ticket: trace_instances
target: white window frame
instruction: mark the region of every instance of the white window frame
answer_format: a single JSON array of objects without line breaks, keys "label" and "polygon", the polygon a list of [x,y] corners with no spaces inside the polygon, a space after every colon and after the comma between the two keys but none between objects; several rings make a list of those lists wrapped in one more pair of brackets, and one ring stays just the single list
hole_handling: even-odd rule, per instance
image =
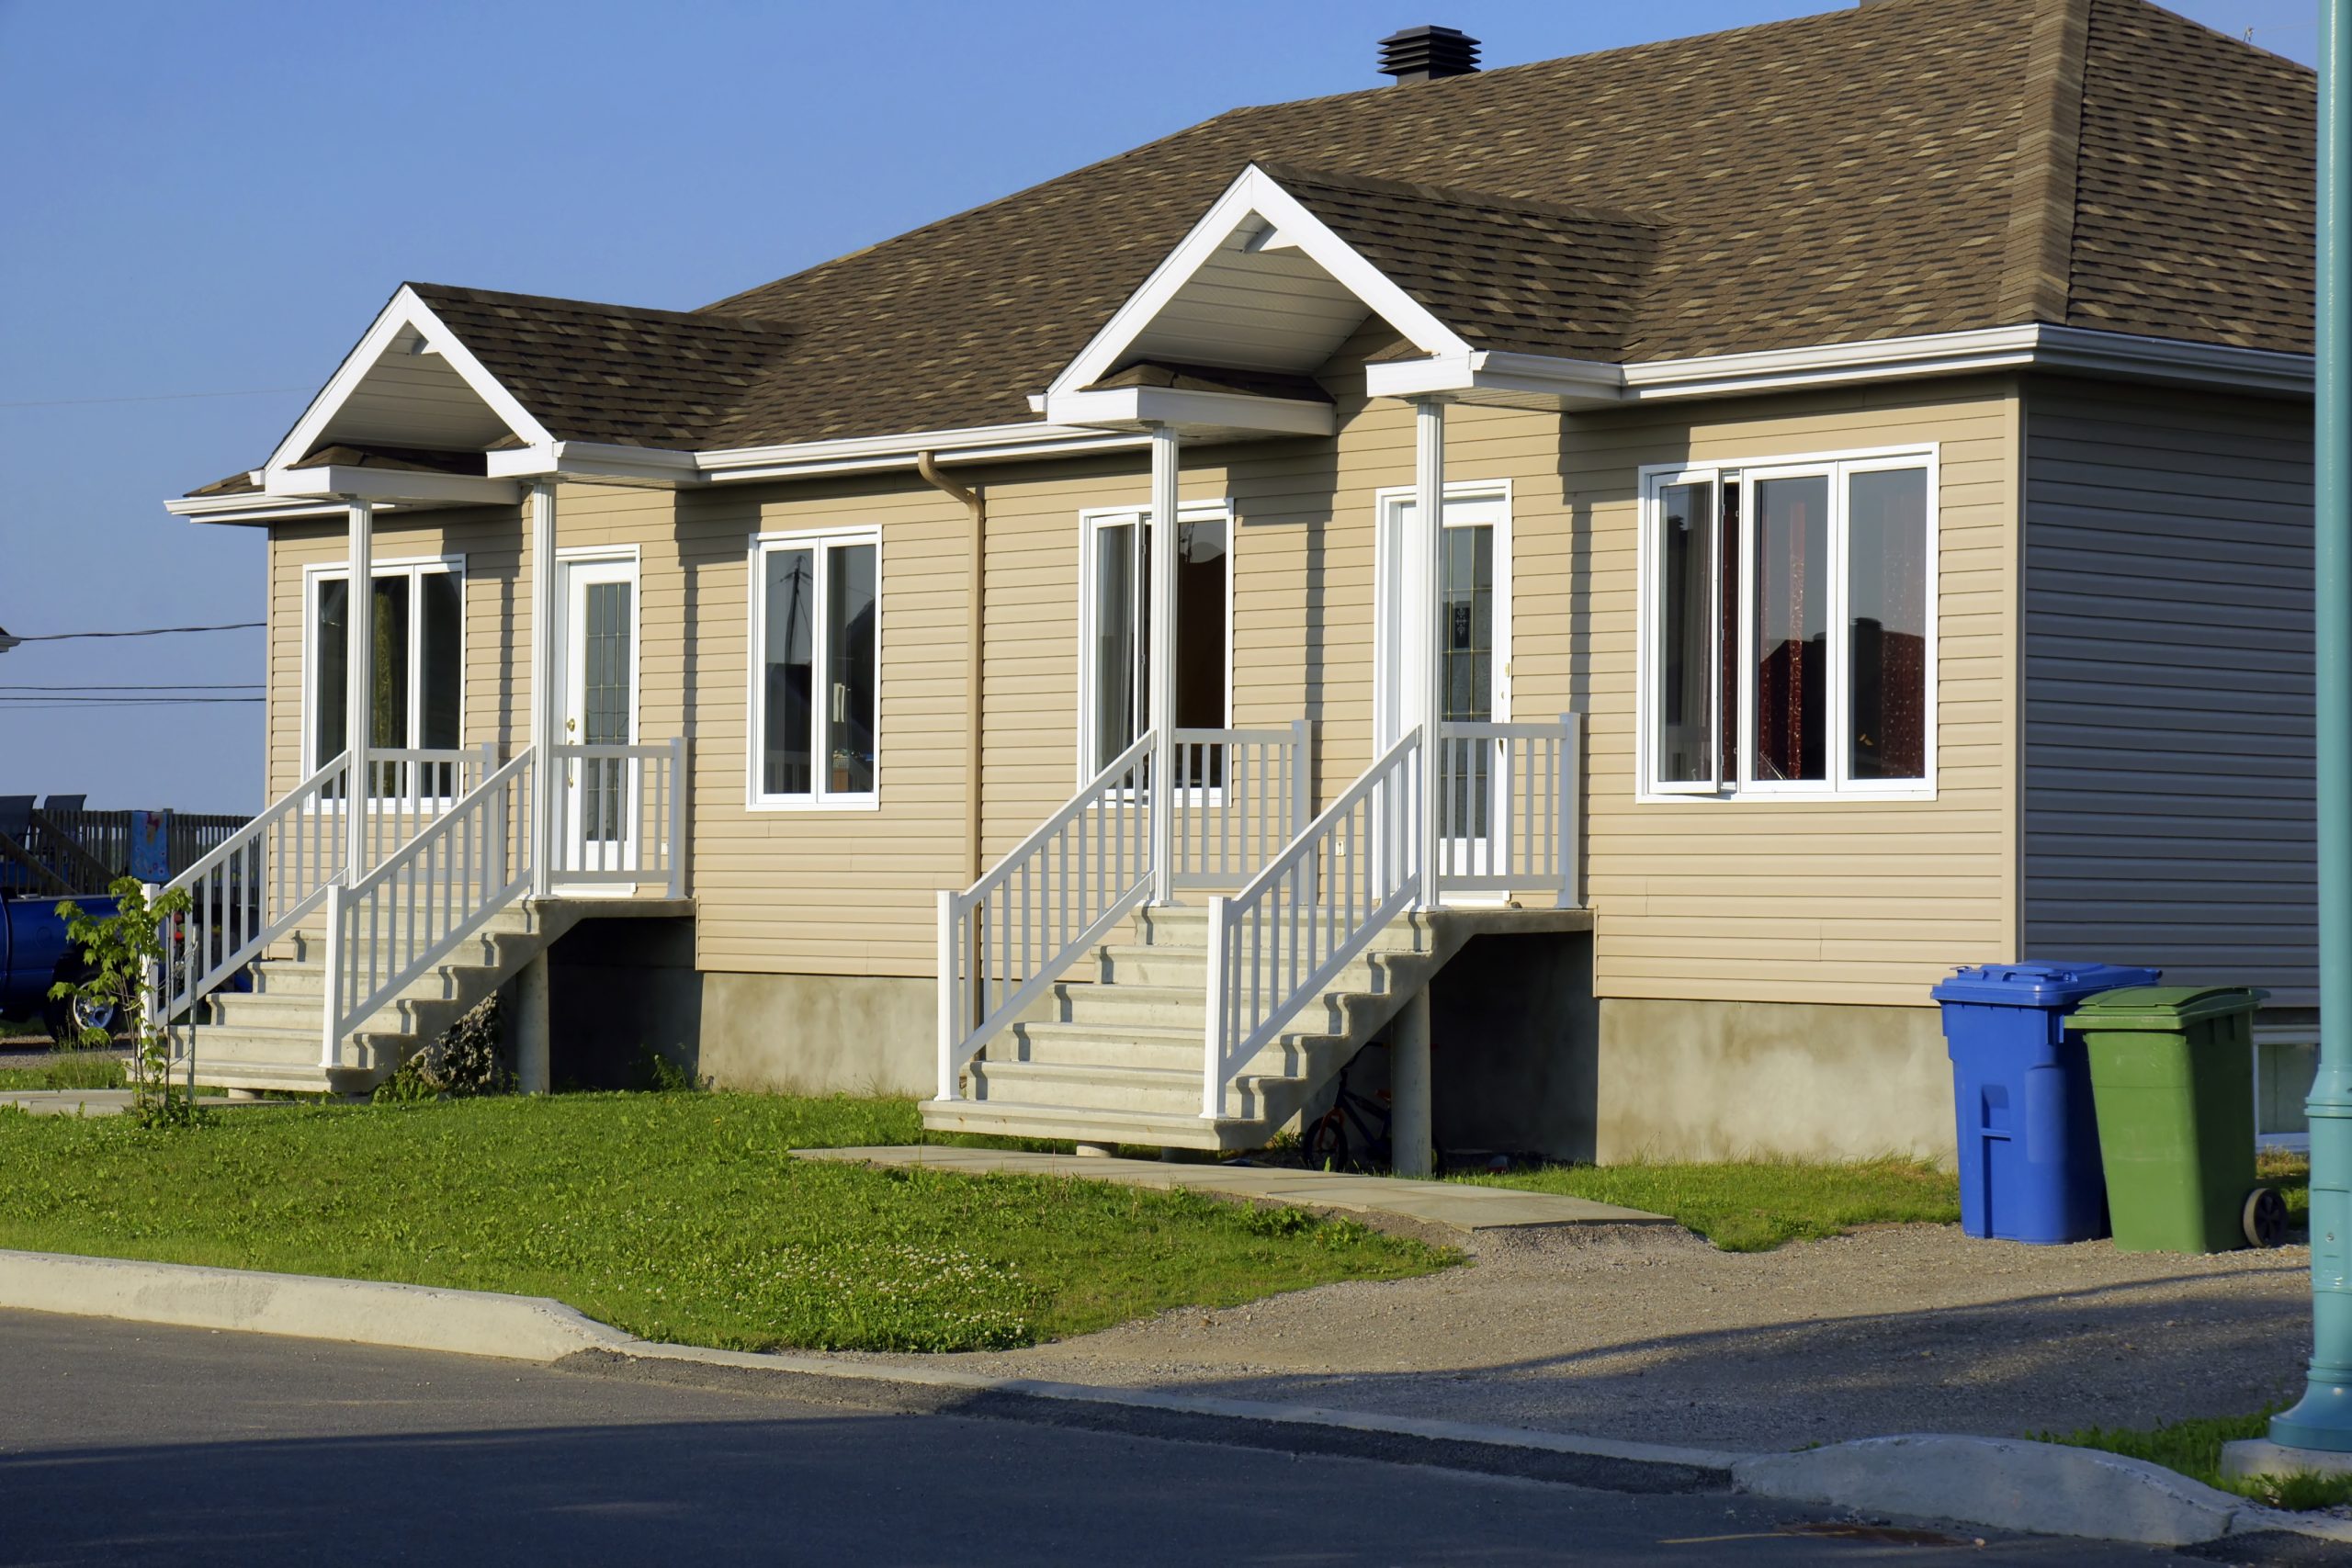
[{"label": "white window frame", "polygon": [[[1442,489],[1441,526],[1488,526],[1495,530],[1495,570],[1492,636],[1500,656],[1493,674],[1493,723],[1510,723],[1514,681],[1514,489],[1509,477],[1447,481]],[[1417,486],[1381,487],[1374,494],[1374,720],[1376,742],[1391,712],[1397,711],[1395,683],[1401,676],[1401,649],[1393,645],[1398,615],[1390,597],[1401,589],[1420,592],[1419,569],[1401,571],[1402,582],[1391,582],[1392,562],[1401,547],[1404,508],[1419,503]],[[1492,505],[1496,510],[1491,517],[1471,513],[1455,521],[1447,517],[1456,503]]]},{"label": "white window frame", "polygon": [[[745,774],[747,809],[757,812],[863,811],[879,810],[884,778],[883,705],[885,563],[881,527],[865,525],[754,534],[749,547]],[[827,789],[821,733],[811,736],[812,791],[805,795],[769,795],[762,789],[766,607],[765,555],[775,549],[811,550],[818,566],[812,595],[818,610],[812,619],[812,668],[821,675],[829,669],[831,631],[826,608],[830,581],[829,549],[844,546],[870,546],[875,551],[875,672],[876,693],[874,783],[869,791],[836,793]],[[820,716],[815,725],[820,733],[826,722]]]},{"label": "white window frame", "polygon": [[[469,647],[469,598],[466,589],[465,554],[383,558],[371,561],[371,579],[406,576],[412,580],[408,647],[411,664],[406,732],[414,740],[422,719],[423,692],[418,665],[423,656],[423,597],[413,580],[429,574],[455,575],[458,579],[459,735],[467,734],[467,654]],[[311,563],[303,568],[302,617],[299,704],[300,776],[307,778],[326,761],[316,756],[316,687],[319,590],[325,581],[348,581],[347,561]],[[370,795],[368,808],[408,808],[406,797],[381,800]],[[340,811],[341,800],[322,802],[313,797],[305,809]]]},{"label": "white window frame", "polygon": [[[1749,801],[1917,802],[1936,799],[1939,775],[1940,602],[1940,450],[1933,444],[1642,466],[1637,533],[1636,800],[1652,804]],[[1916,781],[1854,780],[1849,774],[1851,675],[1844,634],[1849,623],[1849,492],[1853,474],[1905,469],[1924,469],[1926,491],[1925,778]],[[1656,775],[1661,725],[1653,674],[1660,660],[1661,618],[1657,612],[1662,492],[1676,484],[1736,483],[1740,502],[1737,691],[1733,696],[1735,773],[1711,782],[1660,782]],[[1747,654],[1754,642],[1755,486],[1762,479],[1826,478],[1830,510],[1826,572],[1830,594],[1827,623],[1832,631],[1826,709],[1829,776],[1824,780],[1761,781],[1753,778],[1755,660]],[[1720,614],[1711,616],[1709,693],[1721,711]],[[1719,605],[1724,560],[1719,502],[1711,604]]]},{"label": "white window frame", "polygon": [[[1092,654],[1098,608],[1093,595],[1102,530],[1110,526],[1133,525],[1139,542],[1152,514],[1148,504],[1082,509],[1080,513],[1078,664],[1077,784],[1081,787],[1098,773],[1095,727],[1097,672]],[[1235,598],[1240,555],[1240,532],[1229,498],[1179,502],[1178,524],[1221,520],[1226,525],[1227,567],[1225,588],[1225,728],[1233,728],[1236,632]],[[1180,803],[1215,805],[1222,800],[1222,788],[1176,790]],[[1139,649],[1148,642],[1150,595],[1146,594],[1136,629]]]}]

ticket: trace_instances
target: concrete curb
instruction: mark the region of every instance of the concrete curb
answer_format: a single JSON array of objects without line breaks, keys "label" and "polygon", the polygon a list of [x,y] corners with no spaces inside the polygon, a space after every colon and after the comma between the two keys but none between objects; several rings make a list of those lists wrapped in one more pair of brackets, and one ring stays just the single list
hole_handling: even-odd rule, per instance
[{"label": "concrete curb", "polygon": [[2018,1439],[1924,1434],[1861,1439],[1794,1453],[1751,1457],[1734,1464],[1734,1482],[1740,1491],[1758,1496],[1940,1518],[2030,1533],[2105,1539],[2175,1547],[2200,1544],[2228,1536],[2277,1530],[2352,1542],[2352,1521],[2308,1518],[2264,1508],[2150,1462],[2097,1450]]},{"label": "concrete curb", "polygon": [[808,1354],[752,1354],[640,1341],[552,1300],[429,1287],[0,1249],[0,1308],[508,1359],[612,1376],[721,1386],[759,1386],[819,1402],[899,1412],[1023,1419],[1303,1453],[1373,1458],[1639,1492],[1685,1492],[1728,1485],[1757,1496],[1946,1519],[2011,1530],[2178,1546],[2271,1530],[2352,1543],[2352,1521],[2310,1518],[2259,1507],[2146,1462],[2091,1450],[2012,1439],[1930,1435],[1868,1438],[1796,1453],[1763,1455],[1214,1396],[993,1377],[946,1368],[865,1363]]},{"label": "concrete curb", "polygon": [[140,1261],[0,1250],[0,1307],[233,1331],[256,1332],[394,1348],[549,1362],[581,1350],[629,1344],[630,1337],[548,1298]]}]

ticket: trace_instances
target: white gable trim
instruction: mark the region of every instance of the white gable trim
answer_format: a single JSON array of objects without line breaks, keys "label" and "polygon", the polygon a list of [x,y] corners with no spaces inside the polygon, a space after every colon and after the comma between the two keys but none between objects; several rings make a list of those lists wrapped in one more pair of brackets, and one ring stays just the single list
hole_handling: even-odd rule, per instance
[{"label": "white gable trim", "polygon": [[1295,248],[1306,255],[1430,356],[1468,355],[1471,346],[1344,243],[1265,172],[1253,164],[1246,169],[1046,389],[1049,420],[1056,400],[1088,388],[1110,374],[1155,318],[1237,231],[1254,221],[1271,235],[1264,247]]},{"label": "white gable trim", "polygon": [[388,348],[405,332],[417,333],[521,439],[533,445],[551,444],[553,437],[481,365],[476,356],[409,287],[403,284],[267,460],[266,469],[272,472],[289,468],[315,447],[328,426]]}]

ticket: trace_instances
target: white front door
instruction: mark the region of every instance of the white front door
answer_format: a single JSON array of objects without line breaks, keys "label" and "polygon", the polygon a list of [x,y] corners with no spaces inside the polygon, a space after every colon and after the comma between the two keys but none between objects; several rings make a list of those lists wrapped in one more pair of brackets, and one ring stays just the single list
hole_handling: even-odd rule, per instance
[{"label": "white front door", "polygon": [[[565,561],[564,682],[560,745],[580,748],[616,748],[633,745],[637,738],[637,570],[632,559]],[[627,757],[593,752],[562,754],[556,881],[567,873],[616,874],[636,865],[638,770]]]},{"label": "white front door", "polygon": [[[1438,657],[1441,667],[1442,719],[1445,724],[1508,722],[1510,715],[1510,547],[1509,495],[1497,488],[1474,483],[1446,487]],[[1381,504],[1376,579],[1375,750],[1384,750],[1403,735],[1408,706],[1405,627],[1409,595],[1420,592],[1418,565],[1404,559],[1418,506],[1410,494],[1391,494]],[[1442,871],[1455,875],[1484,874],[1491,861],[1490,843],[1500,820],[1498,740],[1441,736],[1442,790],[1437,805]]]}]

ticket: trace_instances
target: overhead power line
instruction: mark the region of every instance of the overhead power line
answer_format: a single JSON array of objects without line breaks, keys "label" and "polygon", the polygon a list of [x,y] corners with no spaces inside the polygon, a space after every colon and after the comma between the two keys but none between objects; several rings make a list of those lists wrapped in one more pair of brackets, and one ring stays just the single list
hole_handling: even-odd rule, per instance
[{"label": "overhead power line", "polygon": [[0,401],[0,409],[20,409],[113,404],[248,397],[299,392],[309,389],[295,387],[281,388],[88,398]]},{"label": "overhead power line", "polygon": [[256,690],[263,689],[264,682],[231,682],[179,683],[147,682],[63,684],[17,683],[0,682],[0,692],[81,693],[89,692],[155,692]]},{"label": "overhead power line", "polygon": [[172,698],[152,697],[74,697],[0,696],[0,708],[20,710],[96,707],[171,707],[207,704],[257,705],[266,700],[260,696],[241,697],[193,696]]},{"label": "overhead power line", "polygon": [[86,638],[120,638],[228,631],[263,627],[266,624],[258,620],[241,623],[137,629],[73,632],[59,634],[17,634],[12,640],[24,643]]}]

